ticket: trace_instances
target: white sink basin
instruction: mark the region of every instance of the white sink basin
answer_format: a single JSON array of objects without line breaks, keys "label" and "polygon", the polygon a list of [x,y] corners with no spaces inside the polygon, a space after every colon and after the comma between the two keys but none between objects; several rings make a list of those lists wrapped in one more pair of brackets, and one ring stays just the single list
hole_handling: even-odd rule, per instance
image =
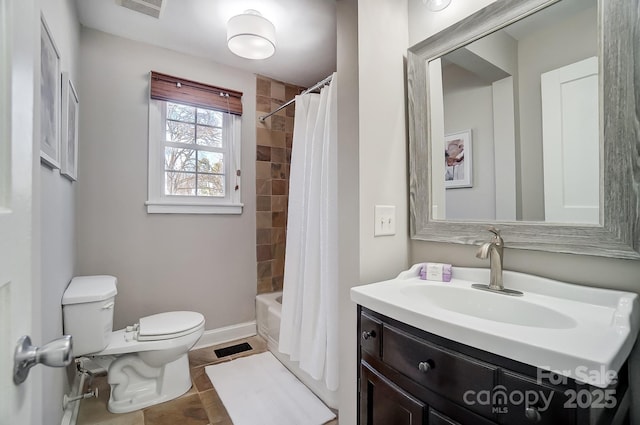
[{"label": "white sink basin", "polygon": [[451,283],[420,280],[418,274],[420,265],[415,265],[410,270],[403,272],[395,279],[351,288],[351,300],[365,307],[428,332],[483,350],[490,352],[599,387],[608,387],[614,376],[606,371],[619,371],[630,353],[640,329],[640,302],[637,294],[575,285],[520,273],[504,271],[504,287],[524,292],[523,297],[513,297],[470,288],[473,283],[489,283],[489,270],[454,267]]},{"label": "white sink basin", "polygon": [[411,298],[418,298],[431,305],[461,314],[498,322],[530,327],[556,329],[565,329],[577,327],[577,322],[573,318],[550,308],[529,302],[520,298],[491,293],[472,288],[428,285],[429,286],[414,286],[403,288],[401,292]]}]

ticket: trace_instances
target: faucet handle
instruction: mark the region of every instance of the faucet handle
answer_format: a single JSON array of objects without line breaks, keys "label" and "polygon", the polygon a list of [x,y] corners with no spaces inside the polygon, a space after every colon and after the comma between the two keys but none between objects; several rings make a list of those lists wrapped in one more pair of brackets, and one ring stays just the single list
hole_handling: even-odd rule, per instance
[{"label": "faucet handle", "polygon": [[492,243],[494,243],[500,246],[504,246],[504,241],[500,234],[500,230],[493,226],[489,226],[487,230],[495,235],[492,239]]}]

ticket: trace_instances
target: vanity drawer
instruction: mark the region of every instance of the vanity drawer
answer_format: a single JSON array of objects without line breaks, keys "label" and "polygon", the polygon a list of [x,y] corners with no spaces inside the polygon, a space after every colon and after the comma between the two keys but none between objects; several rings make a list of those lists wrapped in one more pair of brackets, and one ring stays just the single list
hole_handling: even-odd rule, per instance
[{"label": "vanity drawer", "polygon": [[380,341],[382,337],[382,323],[377,319],[370,316],[363,312],[360,317],[360,345],[362,349],[373,355],[377,358],[380,358],[380,348],[381,346]]},{"label": "vanity drawer", "polygon": [[[528,424],[553,425],[557,424],[568,425],[576,424],[576,408],[565,407],[565,403],[569,400],[569,394],[538,383],[534,379],[510,372],[502,371],[500,382],[504,389],[506,396],[502,398],[495,394],[496,410],[500,411],[500,422],[507,424]],[[530,399],[532,403],[528,406],[526,401],[519,402],[521,393],[525,400]]]},{"label": "vanity drawer", "polygon": [[[448,398],[458,404],[487,417],[493,417],[492,406],[475,402],[476,397],[468,395],[465,399],[465,392],[472,391],[474,395],[481,391],[491,391],[494,387],[497,368],[491,365],[480,362],[466,356],[458,354],[413,336],[391,326],[384,325],[383,334],[383,361],[390,366],[418,383]],[[471,403],[464,402],[471,399]]]}]

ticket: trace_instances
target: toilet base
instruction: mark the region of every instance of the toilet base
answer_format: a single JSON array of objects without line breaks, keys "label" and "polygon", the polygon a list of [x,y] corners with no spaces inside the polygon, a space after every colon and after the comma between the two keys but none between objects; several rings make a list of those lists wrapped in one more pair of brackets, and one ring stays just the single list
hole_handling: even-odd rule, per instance
[{"label": "toilet base", "polygon": [[186,353],[176,360],[159,367],[152,367],[145,363],[136,353],[118,357],[110,366],[108,372],[108,381],[111,387],[111,392],[108,404],[108,410],[113,413],[125,413],[141,409],[177,398],[190,390],[192,384],[190,376],[188,357]]}]

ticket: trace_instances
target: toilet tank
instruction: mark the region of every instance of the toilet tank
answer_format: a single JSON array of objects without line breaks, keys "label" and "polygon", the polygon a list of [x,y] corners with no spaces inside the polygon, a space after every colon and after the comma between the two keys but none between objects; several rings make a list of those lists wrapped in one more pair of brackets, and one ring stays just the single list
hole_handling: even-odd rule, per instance
[{"label": "toilet tank", "polygon": [[73,350],[75,356],[99,352],[106,348],[109,343],[113,327],[113,315],[117,281],[117,277],[101,275],[103,276],[83,276],[73,278],[64,293],[62,300],[64,333],[73,336]]}]

